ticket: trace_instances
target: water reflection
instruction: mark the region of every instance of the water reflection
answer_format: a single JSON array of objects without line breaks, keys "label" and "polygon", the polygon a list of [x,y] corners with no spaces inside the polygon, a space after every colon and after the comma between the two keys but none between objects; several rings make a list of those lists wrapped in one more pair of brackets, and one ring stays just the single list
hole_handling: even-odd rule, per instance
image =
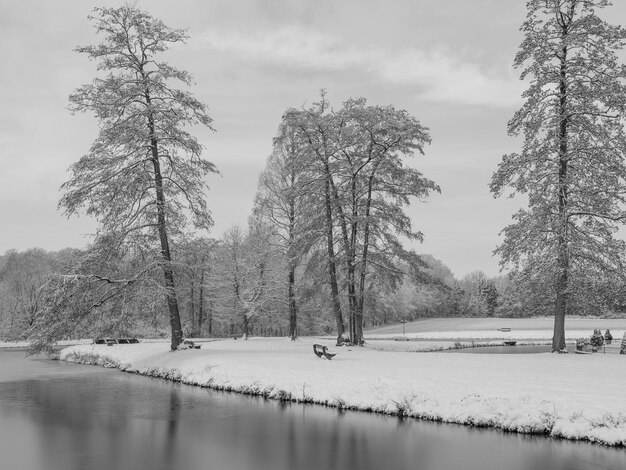
[{"label": "water reflection", "polygon": [[[435,470],[460,469],[555,470],[626,469],[626,451],[590,445],[456,426],[348,412],[341,413],[329,408],[283,404],[272,401],[205,390],[93,367],[25,360],[21,353],[0,352],[0,459],[3,468],[24,470],[119,469],[200,469],[238,470],[257,469],[391,470],[398,469]],[[26,379],[22,368],[30,370]]]}]

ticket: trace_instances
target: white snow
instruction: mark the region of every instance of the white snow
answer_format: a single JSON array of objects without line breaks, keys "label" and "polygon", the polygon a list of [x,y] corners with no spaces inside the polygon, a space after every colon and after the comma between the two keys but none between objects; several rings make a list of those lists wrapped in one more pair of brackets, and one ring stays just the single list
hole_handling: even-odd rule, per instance
[{"label": "white snow", "polygon": [[[296,342],[281,338],[265,339],[253,338],[246,341],[233,339],[201,343],[203,349],[170,352],[168,343],[143,343],[135,345],[80,345],[67,348],[61,352],[61,360],[98,364],[147,375],[156,376],[212,388],[262,395],[272,398],[297,401],[480,426],[489,426],[525,433],[541,433],[572,439],[583,439],[610,445],[626,446],[626,357],[615,354],[481,354],[411,353],[400,349],[421,346],[426,349],[439,346],[434,342],[368,341],[365,347],[335,347],[331,339],[303,338]],[[337,355],[332,361],[316,358],[311,345],[316,342],[327,345]],[[461,332],[455,338],[470,337]]]}]

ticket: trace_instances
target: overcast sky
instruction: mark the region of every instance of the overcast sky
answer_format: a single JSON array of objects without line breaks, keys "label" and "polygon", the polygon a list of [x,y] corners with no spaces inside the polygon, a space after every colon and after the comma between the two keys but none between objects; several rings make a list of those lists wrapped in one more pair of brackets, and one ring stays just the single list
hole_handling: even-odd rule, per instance
[{"label": "overcast sky", "polygon": [[[500,239],[499,233],[520,203],[507,199],[492,199],[487,185],[502,155],[519,149],[519,141],[506,135],[506,124],[519,104],[523,86],[511,64],[521,39],[519,28],[525,16],[525,0],[200,0],[142,1],[136,3],[172,27],[189,29],[189,43],[171,50],[168,56],[171,64],[191,72],[196,83],[191,92],[208,105],[217,133],[198,128],[196,134],[206,148],[204,156],[218,166],[222,176],[210,176],[208,200],[216,224],[210,235],[217,238],[233,224],[246,224],[259,178],[284,109],[309,104],[317,99],[320,88],[326,88],[331,103],[338,107],[349,97],[365,96],[369,103],[405,108],[431,130],[433,142],[415,163],[422,172],[440,185],[443,191],[424,204],[416,201],[408,210],[415,227],[425,233],[425,242],[416,250],[440,258],[459,277],[478,269],[490,275],[498,274],[498,259],[491,256]],[[94,6],[120,6],[120,1],[64,0],[0,0],[0,255],[8,249],[85,247],[97,224],[86,217],[67,219],[56,210],[60,185],[69,178],[68,167],[87,151],[97,132],[97,121],[90,115],[71,115],[67,109],[69,94],[80,85],[92,81],[96,65],[72,49],[99,41],[87,17]],[[607,17],[626,20],[626,1],[609,10]]]}]

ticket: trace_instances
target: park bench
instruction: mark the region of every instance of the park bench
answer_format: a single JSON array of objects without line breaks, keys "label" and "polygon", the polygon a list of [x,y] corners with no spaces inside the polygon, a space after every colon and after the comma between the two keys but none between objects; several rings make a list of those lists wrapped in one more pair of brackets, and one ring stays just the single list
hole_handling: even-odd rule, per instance
[{"label": "park bench", "polygon": [[111,338],[98,338],[93,340],[93,344],[105,344],[109,346],[116,344],[136,344],[140,341],[136,338],[117,338],[119,339]]},{"label": "park bench", "polygon": [[329,360],[330,360],[337,354],[335,353],[330,353],[328,350],[327,346],[326,346],[319,344],[314,344],[313,346],[313,350],[315,355],[320,358],[325,358]]}]

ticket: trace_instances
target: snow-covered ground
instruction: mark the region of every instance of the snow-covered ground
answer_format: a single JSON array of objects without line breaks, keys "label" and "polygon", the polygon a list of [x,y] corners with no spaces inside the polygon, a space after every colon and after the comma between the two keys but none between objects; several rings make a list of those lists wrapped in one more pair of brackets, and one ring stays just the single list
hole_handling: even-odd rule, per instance
[{"label": "snow-covered ground", "polygon": [[[77,345],[61,351],[62,360],[118,367],[125,371],[166,378],[191,384],[282,399],[480,426],[490,426],[523,433],[539,433],[572,439],[584,439],[609,445],[626,446],[626,357],[615,354],[576,355],[572,354],[455,354],[437,353],[413,354],[400,350],[405,345],[431,347],[441,343],[422,341],[370,341],[363,347],[335,347],[331,339],[304,338],[294,343],[282,338],[267,339],[253,338],[247,341],[233,339],[202,343],[202,349],[170,352],[167,343],[143,343],[135,345]],[[317,358],[311,349],[314,342],[325,344],[338,355],[331,361]]]}]

